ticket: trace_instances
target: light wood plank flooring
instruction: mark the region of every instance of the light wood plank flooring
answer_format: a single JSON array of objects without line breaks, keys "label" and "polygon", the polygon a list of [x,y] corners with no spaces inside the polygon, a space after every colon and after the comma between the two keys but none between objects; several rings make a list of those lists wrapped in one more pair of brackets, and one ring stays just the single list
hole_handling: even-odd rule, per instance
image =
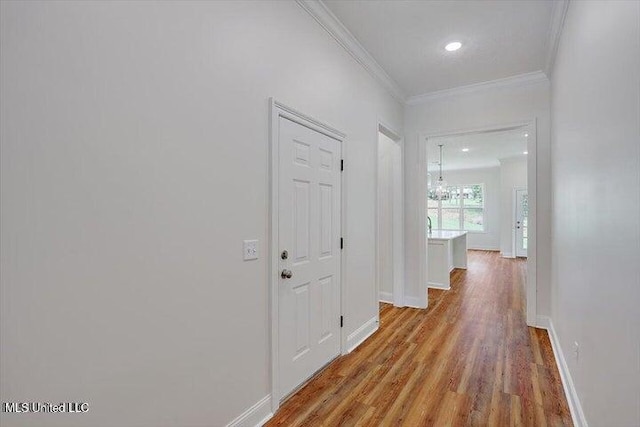
[{"label": "light wood plank flooring", "polygon": [[469,270],[455,270],[452,274],[452,289],[448,291],[429,290],[429,310],[398,308],[382,303],[380,329],[351,354],[339,358],[284,403],[267,426],[506,426],[515,425],[538,426],[570,426],[571,419],[548,336],[546,331],[527,327],[525,323],[524,288],[525,260],[502,259],[497,252],[469,251]]}]

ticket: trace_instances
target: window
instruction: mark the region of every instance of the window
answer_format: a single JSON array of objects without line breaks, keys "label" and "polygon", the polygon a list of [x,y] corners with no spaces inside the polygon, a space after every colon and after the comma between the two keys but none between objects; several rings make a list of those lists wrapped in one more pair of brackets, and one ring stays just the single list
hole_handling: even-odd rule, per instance
[{"label": "window", "polygon": [[461,230],[481,232],[484,231],[484,184],[468,184],[470,185],[449,186],[445,190],[438,194],[435,189],[430,189],[428,193],[427,209],[428,215],[431,219],[433,229],[454,230]]}]

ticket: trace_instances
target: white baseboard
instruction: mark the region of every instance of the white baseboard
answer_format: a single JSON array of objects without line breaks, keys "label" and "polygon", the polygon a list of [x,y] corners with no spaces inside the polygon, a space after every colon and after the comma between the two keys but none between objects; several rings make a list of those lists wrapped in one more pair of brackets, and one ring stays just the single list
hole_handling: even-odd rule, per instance
[{"label": "white baseboard", "polygon": [[269,394],[252,406],[239,416],[229,423],[228,422],[227,427],[260,427],[268,421],[273,415],[271,408],[271,395]]},{"label": "white baseboard", "polygon": [[536,327],[542,329],[544,329],[548,331],[550,330],[550,319],[548,316],[544,316],[538,315],[536,318]]},{"label": "white baseboard", "polygon": [[347,353],[351,352],[361,344],[375,332],[377,331],[379,325],[377,316],[372,318],[366,322],[347,337]]},{"label": "white baseboard", "polygon": [[562,382],[565,395],[567,399],[574,426],[579,427],[588,427],[588,425],[569,370],[558,338],[554,328],[551,318],[547,316],[537,316],[537,326],[548,331],[553,351]]},{"label": "white baseboard", "polygon": [[487,246],[477,245],[475,246],[468,246],[467,249],[470,250],[475,250],[494,251],[500,251],[500,249],[499,247],[491,246]]},{"label": "white baseboard", "polygon": [[428,282],[428,288],[438,289],[445,290],[450,290],[450,286],[445,284],[433,282]]},{"label": "white baseboard", "polygon": [[380,291],[379,294],[379,301],[381,302],[393,304],[393,294],[390,292],[386,292]]},{"label": "white baseboard", "polygon": [[417,308],[419,308],[423,309],[427,308],[426,301],[427,303],[426,298],[420,299],[422,298],[415,297],[405,296],[404,301],[406,307]]},{"label": "white baseboard", "polygon": [[512,254],[512,253],[508,252],[510,253],[505,252],[501,252],[501,256],[504,258],[515,258]]}]

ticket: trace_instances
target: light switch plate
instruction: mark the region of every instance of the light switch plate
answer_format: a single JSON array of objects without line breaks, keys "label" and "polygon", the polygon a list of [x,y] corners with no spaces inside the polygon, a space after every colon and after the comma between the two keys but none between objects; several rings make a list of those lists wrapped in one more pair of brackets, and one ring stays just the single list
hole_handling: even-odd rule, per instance
[{"label": "light switch plate", "polygon": [[258,240],[244,240],[244,246],[243,244],[244,254],[244,260],[253,260],[258,259]]}]

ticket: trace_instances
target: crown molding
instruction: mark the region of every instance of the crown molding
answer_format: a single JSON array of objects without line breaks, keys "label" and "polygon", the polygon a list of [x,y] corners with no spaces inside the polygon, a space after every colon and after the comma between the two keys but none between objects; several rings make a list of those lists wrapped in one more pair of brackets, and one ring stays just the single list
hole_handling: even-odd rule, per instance
[{"label": "crown molding", "polygon": [[554,3],[554,8],[552,14],[552,20],[547,41],[547,56],[545,66],[545,73],[550,78],[552,73],[564,23],[570,0],[556,0]]},{"label": "crown molding", "polygon": [[406,96],[398,85],[375,60],[353,35],[329,9],[321,0],[296,0],[296,2],[318,22],[336,41],[382,85],[386,89],[390,92],[392,96],[402,103],[406,101]]},{"label": "crown molding", "polygon": [[515,87],[545,82],[549,82],[549,77],[552,71],[566,14],[570,0],[555,0],[552,19],[547,42],[547,56],[544,70],[537,71],[489,81],[446,89],[407,97],[401,88],[385,71],[355,37],[321,0],[295,0],[299,5],[312,17],[360,64],[397,100],[408,105],[417,105],[437,99],[500,88]]},{"label": "crown molding", "polygon": [[544,82],[548,82],[547,76],[541,71],[534,71],[536,72],[527,73],[500,79],[446,89],[409,97],[406,101],[406,105],[415,105],[420,104],[434,100],[454,96],[468,94],[488,90],[499,88],[515,87]]}]

